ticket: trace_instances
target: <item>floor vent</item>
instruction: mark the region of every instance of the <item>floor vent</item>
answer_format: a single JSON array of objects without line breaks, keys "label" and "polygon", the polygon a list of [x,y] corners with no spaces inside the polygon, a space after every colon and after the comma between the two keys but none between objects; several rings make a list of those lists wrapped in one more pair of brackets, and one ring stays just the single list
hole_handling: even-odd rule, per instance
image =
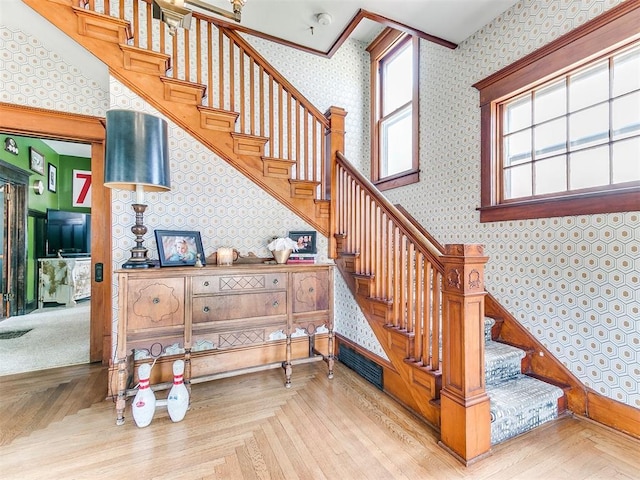
[{"label": "floor vent", "polygon": [[5,340],[11,339],[18,338],[24,335],[33,329],[26,329],[24,330],[15,330],[0,332],[0,339]]},{"label": "floor vent", "polygon": [[383,389],[383,370],[381,366],[372,361],[350,348],[341,345],[339,349],[338,359],[345,365],[354,371],[381,390]]}]

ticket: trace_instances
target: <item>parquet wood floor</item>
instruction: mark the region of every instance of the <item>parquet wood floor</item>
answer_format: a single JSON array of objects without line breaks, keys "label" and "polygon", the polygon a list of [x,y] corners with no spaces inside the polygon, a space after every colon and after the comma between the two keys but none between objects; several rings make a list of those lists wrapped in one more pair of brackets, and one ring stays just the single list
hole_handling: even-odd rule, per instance
[{"label": "parquet wood floor", "polygon": [[[322,362],[295,366],[292,389],[283,388],[283,373],[277,369],[193,385],[193,403],[183,422],[172,424],[165,410],[158,410],[151,425],[141,430],[134,425],[128,408],[125,426],[116,427],[113,401],[106,399],[106,370],[98,366],[79,366],[0,377],[0,478],[5,479],[282,479],[566,479],[640,479],[640,442],[585,420],[568,416],[493,448],[492,455],[471,466],[464,467],[437,445],[438,434],[381,392],[338,362],[334,379],[326,379],[326,367]],[[157,393],[158,398],[166,398],[166,391]]]}]

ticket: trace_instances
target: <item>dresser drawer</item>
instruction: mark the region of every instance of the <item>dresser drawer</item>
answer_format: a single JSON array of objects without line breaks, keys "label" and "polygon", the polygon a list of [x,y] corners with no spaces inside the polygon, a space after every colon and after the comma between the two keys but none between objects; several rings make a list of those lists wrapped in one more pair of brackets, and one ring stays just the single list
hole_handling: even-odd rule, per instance
[{"label": "dresser drawer", "polygon": [[194,276],[192,280],[192,287],[194,295],[235,292],[275,290],[286,288],[286,273],[281,272],[279,273],[267,273],[225,274],[205,276]]},{"label": "dresser drawer", "polygon": [[181,276],[176,278],[152,279],[134,279],[128,281],[128,290],[126,296],[126,303],[128,331],[136,331],[142,329],[152,329],[184,325],[184,280]]},{"label": "dresser drawer", "polygon": [[247,318],[283,315],[287,315],[287,295],[285,291],[276,291],[272,292],[258,292],[239,295],[232,294],[228,295],[194,297],[192,301],[192,315],[193,323],[211,322],[216,321]]}]

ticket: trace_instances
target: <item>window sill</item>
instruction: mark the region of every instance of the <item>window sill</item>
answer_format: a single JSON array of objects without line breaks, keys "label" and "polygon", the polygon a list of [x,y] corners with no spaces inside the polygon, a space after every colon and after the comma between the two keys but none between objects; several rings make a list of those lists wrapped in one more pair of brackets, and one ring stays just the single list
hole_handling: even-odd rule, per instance
[{"label": "window sill", "polygon": [[480,207],[480,223],[490,222],[518,220],[577,215],[602,214],[635,211],[640,211],[640,188],[627,189],[539,200],[532,200]]},{"label": "window sill", "polygon": [[389,190],[391,189],[400,187],[419,182],[419,170],[415,171],[411,170],[391,177],[387,177],[373,182],[376,187],[381,191]]}]

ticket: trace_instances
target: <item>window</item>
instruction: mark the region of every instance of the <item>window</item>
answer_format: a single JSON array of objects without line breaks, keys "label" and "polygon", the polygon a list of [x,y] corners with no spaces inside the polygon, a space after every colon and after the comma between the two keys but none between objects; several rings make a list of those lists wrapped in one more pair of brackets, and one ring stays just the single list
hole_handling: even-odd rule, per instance
[{"label": "window", "polygon": [[418,96],[417,89],[418,67],[418,39],[392,29],[386,29],[368,48],[371,56],[372,128],[372,181],[382,190],[417,182],[419,178],[418,171]]},{"label": "window", "polygon": [[[627,5],[616,8],[474,86],[480,90],[482,123],[482,192],[481,221],[507,220],[636,210],[640,209],[640,48],[639,33],[630,26],[640,19],[640,10],[636,4],[635,8]],[[597,41],[590,41],[591,35],[597,35]]]}]

